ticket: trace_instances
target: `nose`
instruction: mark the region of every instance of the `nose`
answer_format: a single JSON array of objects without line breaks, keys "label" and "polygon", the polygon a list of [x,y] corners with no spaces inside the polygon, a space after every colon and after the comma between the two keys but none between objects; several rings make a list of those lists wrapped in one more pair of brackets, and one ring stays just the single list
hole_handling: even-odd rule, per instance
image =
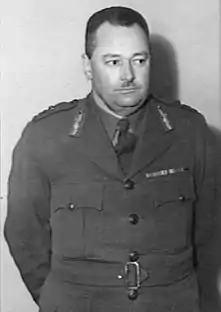
[{"label": "nose", "polygon": [[131,82],[133,81],[135,77],[134,74],[134,70],[130,62],[126,62],[122,65],[121,70],[121,75],[120,77],[122,81]]}]

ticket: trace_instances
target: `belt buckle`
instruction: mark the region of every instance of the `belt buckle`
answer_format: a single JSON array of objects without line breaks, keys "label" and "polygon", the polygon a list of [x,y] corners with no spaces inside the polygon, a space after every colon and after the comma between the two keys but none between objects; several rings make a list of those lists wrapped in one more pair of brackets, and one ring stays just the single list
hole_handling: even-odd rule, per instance
[{"label": "belt buckle", "polygon": [[128,286],[128,290],[138,290],[139,287],[140,289],[140,266],[138,262],[135,261],[131,261],[126,263],[124,268],[125,276],[129,276],[128,275],[130,271],[130,266],[135,267],[135,285]]}]

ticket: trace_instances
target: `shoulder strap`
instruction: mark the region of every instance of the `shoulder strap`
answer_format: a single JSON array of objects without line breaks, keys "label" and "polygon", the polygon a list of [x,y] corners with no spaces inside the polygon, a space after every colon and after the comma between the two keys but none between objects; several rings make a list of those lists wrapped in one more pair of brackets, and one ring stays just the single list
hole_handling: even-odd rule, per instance
[{"label": "shoulder strap", "polygon": [[77,105],[78,101],[79,100],[74,100],[70,102],[62,102],[55,105],[50,106],[45,110],[44,110],[38,114],[33,117],[32,121],[37,122],[37,121],[47,117],[53,114],[57,113],[61,111],[65,111],[69,110],[73,108]]},{"label": "shoulder strap", "polygon": [[176,101],[175,101],[174,105],[179,105],[180,107],[181,108],[189,111],[194,113],[201,114],[198,110],[188,105],[184,104],[183,104],[178,100]]}]

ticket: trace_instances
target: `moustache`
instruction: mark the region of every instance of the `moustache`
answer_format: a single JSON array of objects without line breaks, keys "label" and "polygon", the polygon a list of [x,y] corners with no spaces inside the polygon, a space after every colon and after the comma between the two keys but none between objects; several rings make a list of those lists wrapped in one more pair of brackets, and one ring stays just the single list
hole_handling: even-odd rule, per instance
[{"label": "moustache", "polygon": [[119,86],[119,88],[114,89],[117,91],[124,91],[131,90],[135,90],[139,89],[139,86],[136,85],[132,83],[123,83],[123,84]]},{"label": "moustache", "polygon": [[121,83],[123,84],[120,85],[120,88],[135,88],[138,86],[133,82],[129,81],[125,81]]}]

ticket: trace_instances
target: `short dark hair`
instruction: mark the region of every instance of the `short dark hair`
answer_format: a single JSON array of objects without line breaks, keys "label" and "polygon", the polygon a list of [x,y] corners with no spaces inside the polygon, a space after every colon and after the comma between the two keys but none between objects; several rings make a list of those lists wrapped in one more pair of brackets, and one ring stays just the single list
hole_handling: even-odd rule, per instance
[{"label": "short dark hair", "polygon": [[149,29],[146,21],[142,15],[138,12],[130,8],[121,6],[113,6],[101,10],[94,13],[89,19],[86,26],[85,41],[85,52],[89,59],[91,58],[94,50],[96,46],[96,31],[103,23],[108,22],[112,25],[117,26],[124,26],[128,27],[133,25],[138,24],[144,32],[147,38],[148,43],[149,41]]}]

